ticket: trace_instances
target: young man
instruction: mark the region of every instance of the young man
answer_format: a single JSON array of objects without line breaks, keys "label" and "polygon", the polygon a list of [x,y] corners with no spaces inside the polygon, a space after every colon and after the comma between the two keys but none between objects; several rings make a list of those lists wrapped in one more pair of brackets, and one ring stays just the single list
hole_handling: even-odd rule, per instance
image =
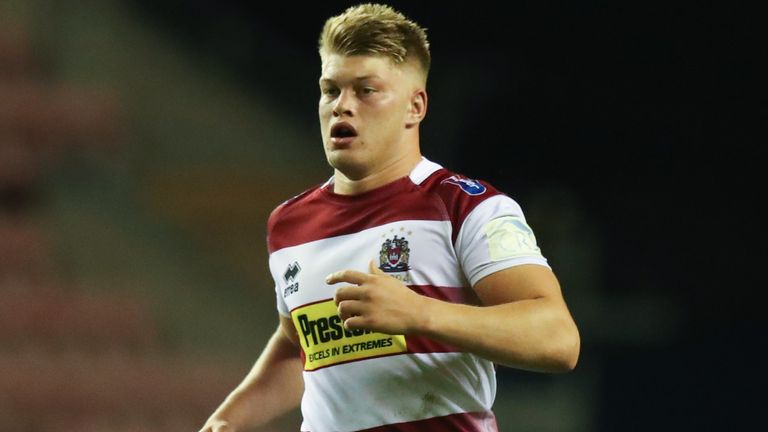
[{"label": "young man", "polygon": [[304,420],[300,431],[496,431],[496,423],[491,409],[495,394],[494,363],[517,368],[549,372],[573,370],[579,354],[579,334],[564,301],[559,286],[516,202],[487,184],[455,174],[420,156],[419,125],[427,111],[426,81],[430,63],[429,47],[424,30],[387,6],[362,4],[326,21],[320,40],[321,61],[319,117],[326,158],[335,171],[331,180],[284,203],[273,212],[268,222],[270,267],[275,282],[280,325],[250,373],[213,414],[202,430],[206,432],[237,431],[265,423],[301,403]]}]

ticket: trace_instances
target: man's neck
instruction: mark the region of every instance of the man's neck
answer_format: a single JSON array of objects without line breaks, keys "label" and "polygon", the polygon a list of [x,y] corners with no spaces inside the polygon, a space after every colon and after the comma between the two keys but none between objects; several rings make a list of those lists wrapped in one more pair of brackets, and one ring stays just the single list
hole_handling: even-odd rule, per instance
[{"label": "man's neck", "polygon": [[360,179],[351,179],[338,170],[334,170],[334,193],[342,195],[355,195],[367,192],[385,185],[409,175],[422,159],[421,153],[417,153],[407,155],[380,169]]}]

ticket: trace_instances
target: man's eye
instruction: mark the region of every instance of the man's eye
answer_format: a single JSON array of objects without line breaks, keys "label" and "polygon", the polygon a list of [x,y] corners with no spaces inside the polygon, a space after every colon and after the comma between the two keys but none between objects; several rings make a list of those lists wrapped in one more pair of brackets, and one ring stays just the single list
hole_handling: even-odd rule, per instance
[{"label": "man's eye", "polygon": [[334,96],[338,94],[338,89],[334,88],[325,88],[321,90],[323,95]]},{"label": "man's eye", "polygon": [[371,94],[376,92],[376,88],[366,87],[362,89],[363,94]]}]

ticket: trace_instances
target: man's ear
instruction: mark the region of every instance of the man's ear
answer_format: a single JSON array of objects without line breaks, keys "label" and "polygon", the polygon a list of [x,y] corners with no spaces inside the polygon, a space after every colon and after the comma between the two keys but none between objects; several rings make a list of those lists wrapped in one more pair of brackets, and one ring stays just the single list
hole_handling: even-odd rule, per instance
[{"label": "man's ear", "polygon": [[424,118],[427,111],[428,99],[427,94],[425,89],[421,88],[414,92],[409,102],[408,113],[406,120],[406,128],[411,128],[417,126]]}]

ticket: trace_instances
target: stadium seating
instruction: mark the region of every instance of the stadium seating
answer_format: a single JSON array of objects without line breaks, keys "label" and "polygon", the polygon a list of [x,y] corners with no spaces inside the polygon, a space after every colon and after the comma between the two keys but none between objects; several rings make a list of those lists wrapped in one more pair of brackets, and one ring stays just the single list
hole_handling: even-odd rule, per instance
[{"label": "stadium seating", "polygon": [[247,371],[226,359],[211,359],[174,351],[161,341],[152,299],[117,279],[105,286],[86,290],[66,271],[55,243],[39,220],[46,215],[43,181],[60,157],[95,142],[105,147],[121,140],[116,135],[116,100],[107,94],[56,85],[40,71],[40,63],[22,27],[0,22],[0,431],[81,432],[194,431]]}]

